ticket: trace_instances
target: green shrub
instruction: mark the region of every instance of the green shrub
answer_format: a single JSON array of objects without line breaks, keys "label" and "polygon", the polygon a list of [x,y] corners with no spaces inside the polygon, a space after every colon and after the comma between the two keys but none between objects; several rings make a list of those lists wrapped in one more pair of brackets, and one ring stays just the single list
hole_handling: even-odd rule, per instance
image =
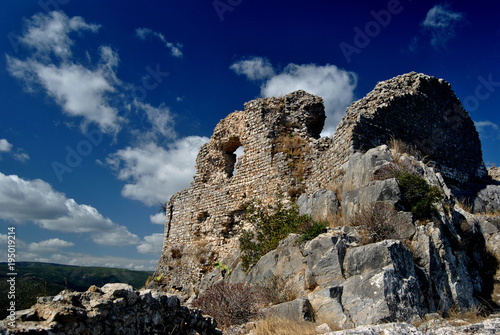
[{"label": "green shrub", "polygon": [[402,171],[402,172],[396,174],[396,178],[405,198],[404,206],[411,211],[416,220],[424,220],[431,219],[436,210],[434,203],[441,200],[442,196],[440,190],[435,186],[430,186],[425,179],[409,172]]},{"label": "green shrub", "polygon": [[[256,232],[248,231],[243,231],[239,239],[241,253],[242,265],[245,270],[256,264],[261,257],[270,251],[276,249],[280,241],[286,238],[289,234],[299,232],[300,227],[305,227],[314,226],[314,222],[309,215],[299,215],[298,205],[293,205],[288,208],[286,208],[282,201],[283,197],[281,195],[279,200],[275,206],[269,206],[265,207],[259,202],[253,201],[247,208],[243,218],[254,224],[256,228]],[[312,236],[312,232],[308,232],[308,236]],[[313,228],[317,231],[317,227]]]},{"label": "green shrub", "polygon": [[300,243],[311,240],[315,238],[319,235],[326,232],[327,231],[328,223],[324,222],[318,222],[311,220],[305,222],[305,225],[299,227],[299,233],[301,233],[301,236],[299,240]]}]

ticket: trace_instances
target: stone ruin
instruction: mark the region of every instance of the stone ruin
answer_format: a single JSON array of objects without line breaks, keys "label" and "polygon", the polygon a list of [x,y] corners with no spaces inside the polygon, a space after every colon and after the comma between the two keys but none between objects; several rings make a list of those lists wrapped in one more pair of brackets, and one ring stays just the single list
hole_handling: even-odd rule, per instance
[{"label": "stone ruin", "polygon": [[[381,332],[389,334],[444,334],[453,333],[496,334],[500,323],[498,314],[481,323],[452,327],[439,317],[455,309],[465,311],[487,305],[500,307],[500,180],[498,167],[486,170],[482,160],[481,145],[472,121],[447,83],[443,80],[417,73],[408,73],[377,84],[373,91],[350,106],[332,138],[320,137],[325,118],[323,99],[299,90],[280,98],[259,99],[246,103],[244,111],[233,112],[218,124],[210,141],[200,149],[196,162],[196,174],[190,187],[174,195],[168,202],[163,252],[149,289],[135,291],[126,284],[108,284],[101,288],[93,287],[82,293],[61,292],[58,296],[40,298],[35,306],[16,315],[16,327],[0,328],[0,334],[62,333],[67,334],[159,334],[220,334],[215,322],[201,311],[181,305],[182,300],[189,306],[195,297],[218,281],[259,285],[274,277],[281,278],[298,298],[291,301],[260,309],[258,313],[296,320],[324,320],[344,330],[341,334],[370,334]],[[254,199],[266,204],[276,203],[277,199],[286,203],[296,200],[300,214],[309,214],[317,220],[330,219],[341,212],[347,221],[363,206],[387,204],[396,213],[390,223],[398,232],[381,240],[365,240],[366,227],[351,225],[335,225],[310,241],[301,242],[298,234],[290,234],[246,272],[239,259],[239,237],[241,230],[254,228],[242,218],[245,206]],[[399,205],[405,199],[397,178],[375,178],[379,172],[398,165],[410,167],[414,173],[439,189],[443,199],[436,204],[433,220],[415,221],[409,209]],[[458,204],[458,197],[473,193],[473,214]],[[385,144],[394,140],[405,143],[408,154],[390,148]],[[229,268],[229,273],[213,267],[216,261]],[[425,322],[418,328],[408,323]]]},{"label": "stone ruin", "polygon": [[[211,271],[216,261],[228,261],[238,249],[238,233],[249,226],[241,218],[245,205],[254,198],[266,203],[273,202],[281,192],[292,199],[303,193],[311,194],[320,189],[332,188],[335,184],[341,187],[347,160],[357,152],[364,152],[395,139],[409,144],[450,183],[459,185],[488,176],[482,158],[481,143],[473,122],[446,80],[412,72],[378,83],[372,92],[350,106],[332,138],[320,137],[325,118],[322,98],[298,90],[279,98],[257,99],[246,103],[243,111],[236,111],[219,122],[209,142],[202,146],[196,159],[196,174],[190,187],[172,196],[167,206],[164,245],[156,273],[163,274],[168,287],[189,295],[198,291],[200,280]],[[237,157],[235,151],[243,147],[243,154]]]}]

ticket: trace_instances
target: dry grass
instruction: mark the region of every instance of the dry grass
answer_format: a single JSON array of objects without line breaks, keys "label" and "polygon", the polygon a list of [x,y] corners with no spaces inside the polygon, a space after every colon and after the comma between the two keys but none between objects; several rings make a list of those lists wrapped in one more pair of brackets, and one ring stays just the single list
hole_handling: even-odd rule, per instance
[{"label": "dry grass", "polygon": [[290,284],[280,277],[273,275],[273,276],[257,284],[256,291],[258,291],[262,298],[263,302],[267,305],[274,305],[295,300],[297,297],[297,293]]},{"label": "dry grass", "polygon": [[342,209],[339,208],[335,214],[329,214],[326,220],[328,223],[330,228],[340,227],[348,225],[344,217]]},{"label": "dry grass", "polygon": [[462,325],[461,321],[465,321],[471,324],[479,323],[487,319],[487,312],[483,307],[479,306],[472,307],[466,310],[465,311],[454,305],[446,314],[445,319],[452,325]]},{"label": "dry grass", "polygon": [[399,139],[392,137],[390,141],[389,142],[389,147],[398,155],[394,155],[394,158],[396,162],[397,163],[399,159],[403,154],[407,154],[414,157],[418,158],[422,157],[419,151],[414,145],[410,145]]},{"label": "dry grass", "polygon": [[352,226],[361,226],[367,230],[368,236],[362,236],[365,243],[370,241],[377,242],[390,239],[404,240],[404,230],[406,226],[403,219],[392,205],[381,202],[375,202],[361,208],[354,216],[351,223]]},{"label": "dry grass", "polygon": [[255,335],[287,335],[292,334],[311,335],[315,335],[317,334],[315,330],[318,324],[310,322],[304,321],[298,321],[285,319],[272,316],[259,321],[255,324],[255,328],[252,333]]},{"label": "dry grass", "polygon": [[471,199],[465,198],[460,198],[457,203],[458,206],[465,211],[469,213],[472,213],[473,209],[473,205],[472,204]]}]

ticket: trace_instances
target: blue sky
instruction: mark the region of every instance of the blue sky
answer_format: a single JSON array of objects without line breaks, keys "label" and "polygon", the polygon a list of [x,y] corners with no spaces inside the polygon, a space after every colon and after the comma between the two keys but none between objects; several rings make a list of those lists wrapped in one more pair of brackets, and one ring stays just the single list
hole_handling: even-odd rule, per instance
[{"label": "blue sky", "polygon": [[367,94],[378,82],[413,70],[448,80],[473,119],[480,134],[486,165],[500,164],[499,146],[500,138],[498,107],[500,102],[500,5],[494,1],[375,1],[368,2],[223,0],[192,1],[115,1],[40,0],[36,1],[2,1],[0,15],[0,224],[1,257],[6,260],[7,227],[16,226],[18,260],[51,262],[79,265],[98,265],[150,270],[155,268],[161,252],[164,218],[157,210],[174,193],[187,187],[195,174],[194,163],[198,148],[207,141],[218,121],[235,110],[242,110],[244,102],[260,97],[282,95],[299,88],[324,97],[327,115],[324,136],[331,135],[349,103]]}]

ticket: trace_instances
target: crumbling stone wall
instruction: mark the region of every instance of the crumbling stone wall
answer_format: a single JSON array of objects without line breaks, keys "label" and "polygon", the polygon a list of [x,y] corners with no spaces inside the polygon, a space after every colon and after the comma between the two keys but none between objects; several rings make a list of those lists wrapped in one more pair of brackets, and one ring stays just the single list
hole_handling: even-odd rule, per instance
[{"label": "crumbling stone wall", "polygon": [[351,104],[337,128],[333,138],[333,146],[319,161],[312,180],[320,183],[331,182],[329,172],[332,168],[336,171],[355,151],[363,152],[396,139],[411,145],[447,179],[462,183],[485,177],[487,173],[482,157],[481,143],[473,122],[452,89],[450,84],[443,80],[423,74],[412,72],[378,83],[367,96]]},{"label": "crumbling stone wall", "polygon": [[[201,148],[196,161],[197,173],[190,187],[174,195],[168,203],[163,253],[156,274],[163,274],[168,286],[190,293],[198,284],[202,276],[212,270],[215,261],[227,260],[238,248],[238,233],[246,227],[241,217],[244,205],[253,199],[269,202],[275,200],[279,189],[292,195],[306,191],[310,194],[321,188],[328,188],[342,179],[347,160],[356,152],[364,152],[371,148],[387,143],[393,138],[412,145],[447,178],[461,183],[486,176],[479,138],[472,121],[447,82],[427,75],[412,72],[381,82],[364,98],[353,103],[338,126],[333,138],[319,138],[325,117],[322,99],[299,90],[280,98],[259,99],[246,103],[244,111],[233,112],[218,124],[210,141]],[[285,145],[290,137],[302,146],[301,150],[287,150]],[[234,151],[241,146],[245,153],[237,159]]]},{"label": "crumbling stone wall", "polygon": [[[215,261],[223,259],[238,248],[237,235],[242,227],[241,216],[244,207],[251,199],[261,199],[264,203],[274,200],[279,192],[286,192],[293,188],[304,188],[309,173],[305,170],[299,179],[294,173],[293,158],[282,149],[281,142],[291,137],[299,139],[301,143],[307,143],[318,138],[324,124],[325,116],[322,99],[302,91],[297,91],[280,98],[258,99],[245,104],[245,110],[232,113],[218,124],[210,141],[200,149],[196,162],[196,174],[191,186],[173,196],[168,203],[164,245],[163,251],[157,272],[163,274],[165,279],[172,287],[189,293],[191,286],[196,284],[202,275],[212,270]],[[244,154],[237,159],[234,151],[243,146]]]},{"label": "crumbling stone wall", "polygon": [[7,319],[3,321],[3,328],[0,324],[0,334],[30,334],[101,335],[116,334],[131,335],[168,334],[185,335],[194,333],[206,335],[222,335],[221,331],[217,329],[216,322],[209,317],[203,315],[201,310],[193,309],[181,305],[178,297],[160,292],[149,290],[134,291],[130,285],[116,283],[103,285],[102,289],[92,285],[86,292],[72,292],[64,291],[54,297],[44,297],[38,298],[38,303],[29,309],[17,312],[15,320]]}]

